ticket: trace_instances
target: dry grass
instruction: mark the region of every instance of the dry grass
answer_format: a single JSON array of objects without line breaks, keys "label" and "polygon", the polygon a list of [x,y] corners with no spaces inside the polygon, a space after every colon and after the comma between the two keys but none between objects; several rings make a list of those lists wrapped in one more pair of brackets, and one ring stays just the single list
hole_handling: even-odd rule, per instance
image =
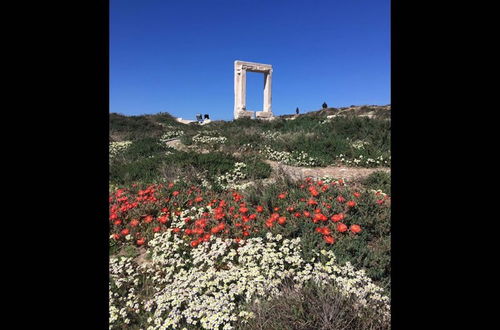
[{"label": "dry grass", "polygon": [[314,285],[298,290],[289,285],[283,288],[283,295],[270,301],[255,303],[250,306],[250,310],[254,313],[255,317],[245,324],[239,324],[238,329],[243,330],[257,329],[266,330],[283,330],[287,329],[304,330],[316,329],[321,330],[346,330],[357,329],[361,330],[390,329],[390,325],[381,323],[375,311],[364,309],[355,309],[352,299],[341,296],[332,286],[326,287],[319,287]]}]

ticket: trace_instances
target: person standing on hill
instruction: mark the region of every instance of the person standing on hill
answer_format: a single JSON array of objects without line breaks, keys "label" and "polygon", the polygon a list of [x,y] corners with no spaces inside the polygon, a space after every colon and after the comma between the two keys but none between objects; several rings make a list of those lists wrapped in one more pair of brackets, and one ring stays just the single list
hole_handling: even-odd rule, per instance
[{"label": "person standing on hill", "polygon": [[297,106],[296,111],[297,116],[299,113],[299,108]]},{"label": "person standing on hill", "polygon": [[324,102],[322,106],[323,109],[326,109],[328,107],[326,102]]}]

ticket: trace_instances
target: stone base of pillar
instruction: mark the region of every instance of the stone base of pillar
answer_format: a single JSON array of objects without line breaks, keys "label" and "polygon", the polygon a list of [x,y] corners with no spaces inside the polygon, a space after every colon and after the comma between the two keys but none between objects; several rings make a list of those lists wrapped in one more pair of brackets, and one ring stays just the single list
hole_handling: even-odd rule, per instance
[{"label": "stone base of pillar", "polygon": [[261,119],[268,119],[273,117],[273,113],[269,111],[257,111],[256,114],[256,118]]},{"label": "stone base of pillar", "polygon": [[235,113],[235,119],[244,118],[253,118],[255,113],[254,111],[240,110]]}]

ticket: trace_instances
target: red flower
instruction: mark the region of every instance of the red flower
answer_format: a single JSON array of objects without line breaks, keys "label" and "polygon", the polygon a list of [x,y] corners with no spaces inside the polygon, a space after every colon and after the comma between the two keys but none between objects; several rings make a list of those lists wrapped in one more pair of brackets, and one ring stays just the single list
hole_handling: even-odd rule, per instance
[{"label": "red flower", "polygon": [[327,221],[329,219],[326,216],[320,213],[319,213],[315,214],[315,215],[313,219],[313,222],[323,221]]},{"label": "red flower", "polygon": [[145,239],[143,238],[140,239],[136,241],[137,245],[139,245],[139,246],[144,244],[145,243]]},{"label": "red flower", "polygon": [[297,212],[293,215],[298,218],[301,216],[301,213],[299,212]]},{"label": "red flower", "polygon": [[377,199],[377,204],[381,205],[382,204],[384,203],[384,200],[382,199],[378,200]]},{"label": "red flower", "polygon": [[117,240],[120,238],[120,235],[115,233],[114,235],[113,233],[113,237],[116,241]]},{"label": "red flower", "polygon": [[362,231],[360,226],[358,225],[352,225],[350,228],[350,230],[354,233],[358,233]]},{"label": "red flower", "polygon": [[282,225],[285,224],[286,220],[286,217],[282,217],[284,216],[278,218],[278,223]]},{"label": "red flower", "polygon": [[346,225],[342,223],[339,223],[337,226],[337,231],[342,232],[348,231],[346,230],[348,229]]},{"label": "red flower", "polygon": [[179,191],[174,191],[173,194],[173,196],[175,196],[179,195]]},{"label": "red flower", "polygon": [[249,209],[245,207],[241,207],[239,210],[240,213],[246,213],[250,210]]},{"label": "red flower", "polygon": [[270,219],[274,221],[278,219],[280,216],[278,213],[273,213],[270,218]]},{"label": "red flower", "polygon": [[342,203],[346,201],[344,197],[340,196],[338,196],[337,199],[338,202]]},{"label": "red flower", "polygon": [[122,230],[121,233],[124,237],[125,236],[129,234],[130,232],[131,231],[127,228],[126,228]]},{"label": "red flower", "polygon": [[196,202],[200,202],[204,199],[200,196],[197,197],[193,200]]},{"label": "red flower", "polygon": [[328,244],[333,244],[335,241],[333,237],[328,235],[324,235],[326,236],[323,236],[324,241]]},{"label": "red flower", "polygon": [[219,224],[211,229],[211,233],[214,234],[219,233],[217,232],[223,231],[225,227],[224,223],[219,223]]},{"label": "red flower", "polygon": [[331,218],[331,219],[333,222],[337,222],[343,220],[345,217],[346,216],[342,213],[338,213],[340,214],[334,214]]},{"label": "red flower", "polygon": [[347,204],[348,207],[352,207],[356,206],[356,202],[352,201],[348,201]]},{"label": "red flower", "polygon": [[158,220],[160,223],[165,224],[168,220],[168,216],[166,215],[159,217]]},{"label": "red flower", "polygon": [[132,227],[137,227],[135,226],[139,225],[139,221],[136,219],[135,219],[131,221],[130,224]]},{"label": "red flower", "polygon": [[317,232],[324,235],[329,235],[331,234],[331,230],[327,227],[318,227],[316,228],[316,232]]},{"label": "red flower", "polygon": [[114,223],[114,225],[119,225],[123,222],[120,220],[116,220]]},{"label": "red flower", "polygon": [[256,211],[260,213],[261,213],[265,210],[264,209],[263,207],[259,205],[259,206],[256,207]]},{"label": "red flower", "polygon": [[176,227],[172,228],[172,231],[175,233],[177,233],[181,231],[181,229]]},{"label": "red flower", "polygon": [[357,198],[358,198],[362,195],[358,192],[354,192],[353,195]]},{"label": "red flower", "polygon": [[198,240],[195,240],[190,242],[190,246],[194,248],[195,247],[199,244]]},{"label": "red flower", "polygon": [[160,231],[162,229],[158,226],[153,228],[153,232],[155,232],[155,233]]},{"label": "red flower", "polygon": [[144,221],[145,223],[149,223],[153,221],[153,217],[150,215],[149,215],[145,217]]},{"label": "red flower", "polygon": [[311,186],[308,189],[311,194],[311,195],[315,197],[319,195],[319,194],[315,187]]},{"label": "red flower", "polygon": [[286,193],[282,193],[278,195],[278,198],[281,199],[285,199],[286,197]]}]

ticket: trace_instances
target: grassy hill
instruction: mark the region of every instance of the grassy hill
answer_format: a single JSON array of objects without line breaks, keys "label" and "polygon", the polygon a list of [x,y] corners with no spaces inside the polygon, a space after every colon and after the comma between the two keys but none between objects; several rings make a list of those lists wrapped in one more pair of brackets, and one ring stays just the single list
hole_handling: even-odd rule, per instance
[{"label": "grassy hill", "polygon": [[[296,116],[293,121],[283,115],[272,121],[263,121],[244,119],[229,121],[215,121],[203,126],[195,124],[181,124],[167,113],[137,116],[125,116],[117,114],[110,114],[110,138],[112,151],[110,179],[112,183],[121,184],[144,180],[153,181],[168,177],[173,173],[180,175],[198,173],[194,176],[206,175],[208,180],[213,180],[215,175],[222,175],[237,162],[243,162],[251,167],[246,176],[250,179],[269,177],[269,168],[263,161],[267,159],[289,165],[314,167],[318,166],[341,165],[371,167],[390,166],[390,122],[381,118],[390,115],[390,108],[359,107],[350,109],[327,109]],[[178,138],[185,148],[180,151],[169,146],[167,141]],[[375,118],[359,117],[367,113],[376,113]],[[327,117],[340,112],[346,114],[331,118]],[[217,155],[211,156],[200,152],[201,151]]]},{"label": "grassy hill", "polygon": [[[231,121],[213,121],[206,125],[178,123],[169,113],[137,116],[110,114],[110,267],[110,329],[157,329],[161,328],[210,329],[389,329],[391,269],[390,175],[375,169],[390,166],[390,107],[352,107],[341,109],[326,109],[295,116],[282,116],[270,121],[243,119]],[[294,169],[341,166],[345,168],[370,167],[376,171],[362,180],[350,182],[337,177],[325,177],[294,179],[269,164],[284,164]]]}]

